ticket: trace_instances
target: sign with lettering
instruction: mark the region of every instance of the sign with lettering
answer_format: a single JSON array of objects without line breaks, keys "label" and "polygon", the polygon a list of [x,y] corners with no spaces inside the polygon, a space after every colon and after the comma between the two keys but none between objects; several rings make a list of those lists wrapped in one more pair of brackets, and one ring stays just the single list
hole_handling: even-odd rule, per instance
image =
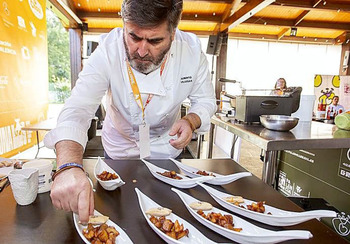
[{"label": "sign with lettering", "polygon": [[5,157],[9,157],[34,145],[36,142],[35,132],[27,132],[20,130],[24,126],[36,123],[46,119],[48,106],[48,62],[47,47],[46,16],[45,12],[46,6],[46,0],[0,0],[0,119],[0,156]]},{"label": "sign with lettering", "polygon": [[279,170],[278,189],[283,195],[293,197],[300,197],[308,199],[322,199],[327,202],[327,206],[314,205],[310,204],[310,208],[315,209],[325,208],[331,206],[339,211],[337,218],[322,218],[322,221],[333,228],[338,234],[349,240],[350,240],[350,152],[350,148],[344,148],[342,149],[328,149],[306,150],[287,150],[281,151],[279,158]]}]

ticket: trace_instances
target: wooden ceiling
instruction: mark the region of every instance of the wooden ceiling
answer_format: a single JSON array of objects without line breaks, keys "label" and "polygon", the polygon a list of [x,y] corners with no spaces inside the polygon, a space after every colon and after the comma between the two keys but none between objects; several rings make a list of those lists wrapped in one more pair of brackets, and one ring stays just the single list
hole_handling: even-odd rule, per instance
[{"label": "wooden ceiling", "polygon": [[[227,31],[230,38],[269,40],[308,43],[339,44],[348,43],[350,39],[350,0],[184,0],[184,9],[179,29],[205,36]],[[122,27],[122,22],[120,14],[122,0],[48,0],[51,8],[58,10],[66,28],[75,28],[82,25],[90,32],[107,32],[116,27]],[[296,29],[296,35],[291,35],[291,28]]]}]

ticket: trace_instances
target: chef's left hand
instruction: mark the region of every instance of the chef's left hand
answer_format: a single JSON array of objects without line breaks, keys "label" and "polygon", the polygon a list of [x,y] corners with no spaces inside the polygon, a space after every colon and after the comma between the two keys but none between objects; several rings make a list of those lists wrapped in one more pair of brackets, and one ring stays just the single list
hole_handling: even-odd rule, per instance
[{"label": "chef's left hand", "polygon": [[175,148],[178,149],[182,149],[186,147],[188,145],[192,138],[192,131],[190,123],[186,120],[182,119],[180,119],[173,125],[169,133],[170,136],[175,136],[176,134],[178,138],[176,139],[172,139],[168,142]]}]

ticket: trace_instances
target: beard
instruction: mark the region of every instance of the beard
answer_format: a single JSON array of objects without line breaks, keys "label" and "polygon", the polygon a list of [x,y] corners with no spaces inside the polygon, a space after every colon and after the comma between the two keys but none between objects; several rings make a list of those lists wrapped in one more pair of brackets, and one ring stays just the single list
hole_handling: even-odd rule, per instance
[{"label": "beard", "polygon": [[147,55],[143,57],[140,56],[137,52],[131,53],[130,52],[127,45],[125,40],[125,36],[123,36],[123,40],[126,51],[127,58],[132,68],[144,74],[148,74],[157,69],[160,67],[166,55],[170,49],[171,45],[171,41],[169,44],[158,56],[154,57]]}]

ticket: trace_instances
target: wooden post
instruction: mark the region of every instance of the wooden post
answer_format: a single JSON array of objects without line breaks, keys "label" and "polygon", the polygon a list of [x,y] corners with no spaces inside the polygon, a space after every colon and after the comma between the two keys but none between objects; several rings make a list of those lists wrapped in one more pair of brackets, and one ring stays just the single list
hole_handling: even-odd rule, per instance
[{"label": "wooden post", "polygon": [[216,68],[216,74],[215,87],[216,99],[219,100],[220,100],[220,93],[222,88],[220,82],[218,81],[220,77],[221,78],[226,78],[226,74],[227,54],[227,48],[228,38],[228,34],[227,32],[220,33],[221,37],[222,35],[222,43],[219,56],[217,57]]},{"label": "wooden post", "polygon": [[[345,32],[345,33],[337,38],[338,39],[343,43],[342,46],[341,56],[340,63],[339,75],[350,75],[350,69],[349,64],[350,46],[350,32]],[[345,54],[347,53],[348,60],[344,62]]]},{"label": "wooden post", "polygon": [[69,29],[70,47],[70,55],[71,75],[71,90],[74,87],[78,78],[78,75],[82,69],[82,49],[83,41],[82,43],[83,37],[83,33],[81,29]]}]

